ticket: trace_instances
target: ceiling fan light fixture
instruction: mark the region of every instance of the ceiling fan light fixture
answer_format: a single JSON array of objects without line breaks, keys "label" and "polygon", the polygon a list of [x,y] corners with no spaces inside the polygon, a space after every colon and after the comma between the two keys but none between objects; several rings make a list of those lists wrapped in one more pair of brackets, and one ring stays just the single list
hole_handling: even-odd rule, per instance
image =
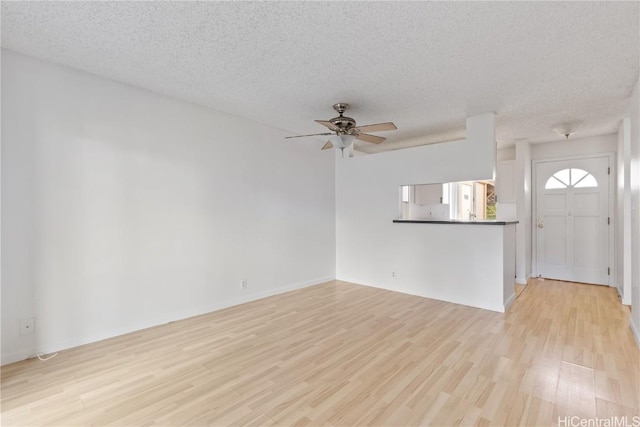
[{"label": "ceiling fan light fixture", "polygon": [[329,137],[329,139],[333,145],[333,146],[337,148],[344,149],[350,147],[351,145],[354,141],[356,137],[355,135],[351,135],[346,134],[342,135],[336,135]]}]

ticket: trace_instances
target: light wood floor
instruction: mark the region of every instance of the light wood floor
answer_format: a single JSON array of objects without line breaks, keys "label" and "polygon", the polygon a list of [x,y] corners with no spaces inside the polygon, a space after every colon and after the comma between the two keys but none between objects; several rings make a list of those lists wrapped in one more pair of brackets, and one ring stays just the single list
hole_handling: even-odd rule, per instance
[{"label": "light wood floor", "polygon": [[2,425],[10,425],[289,425],[522,425],[555,425],[559,416],[603,417],[640,415],[640,355],[628,326],[628,309],[620,305],[612,288],[535,279],[519,296],[507,315],[336,281],[65,351],[49,361],[30,360],[3,367],[1,383]]}]

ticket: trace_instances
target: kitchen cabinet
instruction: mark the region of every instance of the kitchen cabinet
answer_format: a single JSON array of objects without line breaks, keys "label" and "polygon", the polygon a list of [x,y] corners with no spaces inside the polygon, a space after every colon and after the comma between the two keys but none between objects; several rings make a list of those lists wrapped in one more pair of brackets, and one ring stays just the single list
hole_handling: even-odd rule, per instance
[{"label": "kitchen cabinet", "polygon": [[438,204],[442,203],[442,194],[443,184],[426,184],[424,185],[415,185],[414,190],[414,203],[418,205],[429,205]]}]

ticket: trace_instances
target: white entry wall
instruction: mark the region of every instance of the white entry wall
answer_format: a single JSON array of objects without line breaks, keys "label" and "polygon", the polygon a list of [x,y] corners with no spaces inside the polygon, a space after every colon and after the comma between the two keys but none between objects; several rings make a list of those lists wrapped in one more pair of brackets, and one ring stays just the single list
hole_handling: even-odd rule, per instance
[{"label": "white entry wall", "polygon": [[640,346],[640,77],[636,82],[631,96],[628,114],[630,121],[630,171],[629,182],[624,183],[631,188],[631,208],[630,210],[631,222],[629,229],[624,231],[629,233],[631,237],[631,302],[632,308],[631,319],[631,323],[636,340]]},{"label": "white entry wall", "polygon": [[[40,351],[47,352],[90,342],[290,289],[335,278],[335,230],[334,155],[312,144],[283,140],[286,132],[119,83],[3,50],[2,69],[2,363],[19,360]],[[19,321],[35,317],[35,334],[19,335]],[[241,280],[248,280],[248,289],[241,289]]]},{"label": "white entry wall", "polygon": [[616,157],[617,178],[616,183],[616,227],[615,244],[616,272],[615,270],[616,284],[624,305],[631,305],[631,286],[632,256],[631,211],[631,190],[630,186],[631,176],[631,117],[625,117],[620,124],[618,132],[618,143]]}]

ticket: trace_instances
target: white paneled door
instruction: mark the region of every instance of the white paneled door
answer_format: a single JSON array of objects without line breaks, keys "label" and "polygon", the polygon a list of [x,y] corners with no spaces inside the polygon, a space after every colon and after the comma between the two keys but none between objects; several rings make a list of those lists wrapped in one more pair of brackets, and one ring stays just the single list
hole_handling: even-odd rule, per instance
[{"label": "white paneled door", "polygon": [[544,162],[536,163],[536,216],[534,225],[536,232],[536,266],[538,275],[547,278],[604,285],[609,284],[609,182],[610,174],[608,157],[591,158]]}]

